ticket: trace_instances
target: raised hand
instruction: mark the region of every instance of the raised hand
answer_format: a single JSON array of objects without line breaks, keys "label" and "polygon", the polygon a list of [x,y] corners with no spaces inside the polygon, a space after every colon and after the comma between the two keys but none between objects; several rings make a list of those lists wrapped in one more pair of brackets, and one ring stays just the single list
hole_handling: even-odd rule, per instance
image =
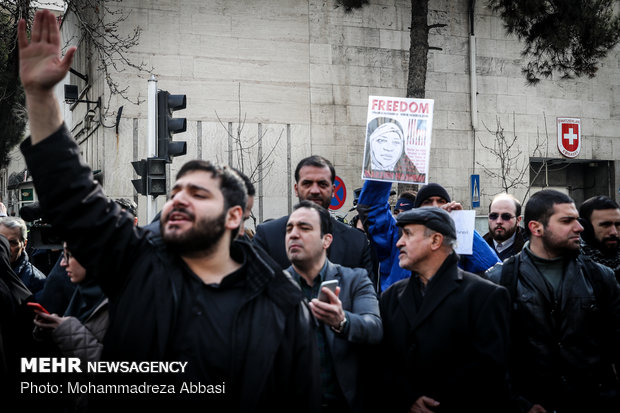
[{"label": "raised hand", "polygon": [[26,23],[22,18],[18,24],[18,37],[20,76],[23,86],[27,93],[36,94],[48,92],[52,90],[54,86],[64,78],[70,67],[75,51],[75,47],[70,48],[62,60],[60,54],[60,34],[56,20],[53,14],[47,10],[41,10],[36,13],[32,31],[31,41],[27,42]]}]

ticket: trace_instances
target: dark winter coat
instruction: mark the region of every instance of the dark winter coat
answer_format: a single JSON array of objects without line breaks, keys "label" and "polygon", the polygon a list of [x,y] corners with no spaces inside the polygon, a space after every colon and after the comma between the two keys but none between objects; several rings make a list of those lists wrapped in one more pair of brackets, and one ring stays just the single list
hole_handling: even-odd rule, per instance
[{"label": "dark winter coat", "polygon": [[457,267],[457,255],[453,253],[444,262],[430,282],[418,311],[416,307],[413,288],[417,279],[413,277],[399,281],[383,293],[380,299],[380,307],[384,330],[384,337],[381,349],[381,375],[378,381],[381,386],[379,406],[381,411],[392,412],[407,412],[420,396],[430,397],[440,402],[440,412],[504,412],[508,397],[508,388],[506,378],[508,363],[509,321],[509,299],[507,290]]},{"label": "dark winter coat", "polygon": [[13,264],[12,263],[14,272],[18,275],[24,284],[32,293],[35,297],[37,299],[45,284],[46,276],[30,262],[30,261],[25,249]]},{"label": "dark winter coat", "polygon": [[[518,275],[512,314],[511,373],[516,399],[522,411],[527,411],[535,403],[541,404],[548,411],[555,409],[561,411],[609,411],[597,403],[607,403],[606,399],[613,398],[613,392],[620,401],[618,382],[610,364],[620,365],[620,288],[610,268],[591,262],[591,266],[597,274],[585,274],[587,257],[581,256],[568,260],[561,285],[559,297],[555,297],[550,286],[536,267],[526,244],[525,249],[518,255],[519,263],[515,270]],[[488,271],[487,275],[490,280],[499,284],[502,277],[502,263]],[[592,282],[601,282],[603,296],[596,297]]]},{"label": "dark winter coat", "polygon": [[[185,270],[181,258],[167,249],[161,239],[140,228],[134,228],[133,218],[105,196],[101,188],[93,179],[91,171],[79,156],[79,148],[64,126],[43,141],[32,147],[29,138],[20,145],[34,181],[46,221],[51,223],[90,276],[94,274],[111,303],[111,321],[104,343],[104,359],[137,361],[167,360],[180,306],[188,302],[181,294],[180,287]],[[310,311],[303,302],[300,289],[275,263],[258,255],[251,244],[237,241],[233,244],[244,255],[247,269],[245,275],[245,299],[236,315],[232,352],[231,383],[227,383],[227,396],[233,397],[234,411],[268,411],[294,407],[295,411],[313,411],[319,400],[318,354]],[[201,404],[214,400],[202,398]]]}]

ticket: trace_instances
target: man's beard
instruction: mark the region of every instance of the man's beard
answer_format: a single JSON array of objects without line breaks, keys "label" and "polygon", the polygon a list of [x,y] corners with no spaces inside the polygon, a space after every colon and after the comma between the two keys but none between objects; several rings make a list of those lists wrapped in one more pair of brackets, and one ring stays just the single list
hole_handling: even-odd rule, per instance
[{"label": "man's beard", "polygon": [[[226,215],[226,210],[222,214],[214,218],[203,218],[199,220],[188,230],[180,234],[166,233],[165,228],[165,222],[161,222],[161,229],[162,237],[166,245],[170,250],[183,256],[196,255],[207,255],[211,253],[226,231],[225,225]],[[184,213],[194,219],[194,215],[183,209],[175,209]],[[171,210],[168,216],[175,211],[176,210]]]},{"label": "man's beard", "polygon": [[[598,250],[604,255],[612,256],[616,254],[620,245],[620,239],[616,236],[605,237],[602,241],[595,240],[595,245]],[[608,241],[616,241],[616,246],[609,246],[605,243]]]},{"label": "man's beard", "polygon": [[331,203],[331,197],[328,199],[323,199],[322,197],[318,196],[310,196],[304,199],[312,202],[319,201],[318,203],[323,207],[328,210]]},{"label": "man's beard", "polygon": [[557,255],[563,256],[567,258],[572,258],[577,257],[580,253],[580,243],[573,243],[572,241],[564,240],[553,240],[554,235],[551,231],[546,230],[542,237],[542,242],[545,249],[554,253]]},{"label": "man's beard", "polygon": [[505,230],[500,234],[496,233],[495,231],[491,231],[493,236],[493,239],[497,241],[498,242],[503,242],[507,240],[516,232],[517,226],[515,225],[514,227],[510,229],[506,229],[506,227],[501,227]]}]

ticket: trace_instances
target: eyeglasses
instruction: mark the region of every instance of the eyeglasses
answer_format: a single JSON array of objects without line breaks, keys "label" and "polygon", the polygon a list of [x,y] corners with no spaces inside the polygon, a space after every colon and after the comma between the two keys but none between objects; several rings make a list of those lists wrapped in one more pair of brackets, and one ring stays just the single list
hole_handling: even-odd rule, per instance
[{"label": "eyeglasses", "polygon": [[504,221],[508,221],[515,217],[515,216],[508,213],[504,213],[500,214],[493,212],[495,213],[490,213],[488,216],[489,220],[493,220],[491,221],[497,220],[498,217],[502,217],[500,218]]},{"label": "eyeglasses", "polygon": [[64,251],[63,249],[63,259],[68,263],[70,258],[74,257],[73,256],[72,253],[65,249]]}]

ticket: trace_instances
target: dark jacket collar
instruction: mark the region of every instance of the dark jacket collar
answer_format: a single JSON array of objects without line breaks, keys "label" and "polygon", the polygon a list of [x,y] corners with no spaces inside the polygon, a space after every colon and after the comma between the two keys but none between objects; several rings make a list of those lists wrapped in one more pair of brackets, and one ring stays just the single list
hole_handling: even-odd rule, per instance
[{"label": "dark jacket collar", "polygon": [[447,257],[431,280],[433,280],[432,286],[429,286],[419,311],[416,311],[416,307],[414,301],[414,295],[415,281],[413,277],[409,279],[407,286],[399,296],[400,305],[413,329],[422,323],[458,286],[463,277],[462,271],[457,268],[458,258],[457,253],[453,253]]}]

